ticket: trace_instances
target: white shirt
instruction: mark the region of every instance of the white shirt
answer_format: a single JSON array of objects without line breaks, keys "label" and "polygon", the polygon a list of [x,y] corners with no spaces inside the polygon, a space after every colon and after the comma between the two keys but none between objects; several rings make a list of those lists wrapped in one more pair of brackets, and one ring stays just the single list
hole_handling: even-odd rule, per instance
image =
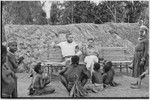
[{"label": "white shirt", "polygon": [[63,58],[64,57],[67,56],[71,56],[75,55],[75,48],[77,45],[75,42],[69,43],[66,41],[65,42],[61,42],[58,44],[56,45],[60,46],[62,53]]},{"label": "white shirt", "polygon": [[89,55],[91,56],[86,56],[84,60],[84,61],[86,64],[87,69],[91,71],[92,73],[93,71],[93,69],[94,63],[98,63],[98,57],[94,55]]}]

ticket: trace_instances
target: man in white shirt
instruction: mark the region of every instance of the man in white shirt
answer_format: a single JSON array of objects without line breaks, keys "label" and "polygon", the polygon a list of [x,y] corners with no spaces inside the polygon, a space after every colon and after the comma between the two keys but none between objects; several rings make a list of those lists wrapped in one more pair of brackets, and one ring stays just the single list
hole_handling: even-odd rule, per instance
[{"label": "man in white shirt", "polygon": [[52,43],[52,47],[57,47],[57,46],[61,48],[63,59],[64,57],[65,63],[65,64],[70,62],[67,61],[70,60],[71,57],[75,55],[75,49],[77,45],[78,47],[78,44],[73,41],[73,37],[72,34],[66,34],[66,37],[67,41],[63,42],[59,42],[61,43],[57,44],[54,42]]}]

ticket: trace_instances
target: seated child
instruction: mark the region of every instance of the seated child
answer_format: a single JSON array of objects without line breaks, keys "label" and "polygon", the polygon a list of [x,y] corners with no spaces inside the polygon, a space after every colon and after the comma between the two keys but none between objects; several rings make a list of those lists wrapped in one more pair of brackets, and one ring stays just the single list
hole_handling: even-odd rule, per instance
[{"label": "seated child", "polygon": [[33,77],[32,83],[31,84],[29,88],[29,95],[35,95],[50,94],[52,93],[56,90],[45,86],[48,85],[50,83],[50,79],[49,76],[45,75],[43,75],[43,69],[41,65],[41,63],[39,63],[34,67],[34,71],[36,72],[34,76]]},{"label": "seated child", "polygon": [[11,71],[9,67],[5,64],[6,62],[7,48],[6,47],[2,45],[1,49],[2,47],[2,71],[1,69],[2,73],[1,75],[2,75],[1,79],[2,77],[1,81],[2,87],[2,98],[5,98],[16,97],[15,92],[15,83],[14,78],[16,78],[16,77],[13,71]]},{"label": "seated child", "polygon": [[93,70],[94,70],[92,73],[92,84],[88,84],[87,87],[88,90],[92,90],[94,92],[98,92],[98,91],[103,89],[103,80],[102,73],[100,69],[100,64],[99,63],[95,63],[94,66]]},{"label": "seated child", "polygon": [[105,63],[107,64],[104,65],[103,72],[103,80],[104,88],[109,85],[114,87],[115,86],[119,85],[117,83],[113,81],[115,73],[114,69],[112,67],[112,63],[113,62],[109,61]]},{"label": "seated child", "polygon": [[100,64],[99,63],[95,63],[94,66],[94,72],[92,72],[92,83],[95,84],[102,84],[103,83],[102,78],[102,72],[100,70]]},{"label": "seated child", "polygon": [[92,74],[92,82],[95,86],[96,90],[99,89],[97,90],[102,90],[103,88],[103,80],[102,73],[100,69],[100,64],[99,63],[95,63],[94,66],[94,72]]}]

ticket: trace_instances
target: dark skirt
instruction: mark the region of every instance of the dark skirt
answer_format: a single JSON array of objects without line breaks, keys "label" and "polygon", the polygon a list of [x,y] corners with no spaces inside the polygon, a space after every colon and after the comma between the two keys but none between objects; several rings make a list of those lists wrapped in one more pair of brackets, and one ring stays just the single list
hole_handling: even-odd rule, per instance
[{"label": "dark skirt", "polygon": [[71,89],[70,93],[70,97],[86,97],[87,95],[87,94],[86,90],[82,87],[80,82],[79,81],[75,81],[75,82]]},{"label": "dark skirt", "polygon": [[84,84],[82,83],[78,80],[71,81],[67,81],[65,77],[60,75],[60,79],[61,83],[65,86],[69,93],[70,97],[85,97],[86,95],[86,91],[83,87],[82,85]]},{"label": "dark skirt", "polygon": [[145,68],[148,63],[147,60],[148,60],[146,57],[146,61],[145,64],[141,65],[140,63],[143,55],[143,52],[135,52],[133,62],[133,71],[132,76],[136,78],[138,77],[144,72],[146,68]]}]

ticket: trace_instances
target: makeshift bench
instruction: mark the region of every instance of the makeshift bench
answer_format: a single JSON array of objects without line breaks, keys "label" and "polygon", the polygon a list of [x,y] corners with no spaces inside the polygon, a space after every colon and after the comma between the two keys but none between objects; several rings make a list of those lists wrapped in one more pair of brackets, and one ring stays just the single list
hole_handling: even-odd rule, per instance
[{"label": "makeshift bench", "polygon": [[63,68],[64,66],[65,68],[65,65],[61,63],[63,62],[60,48],[59,47],[53,48],[49,46],[48,45],[47,53],[47,57],[48,59],[44,61],[41,62],[45,65],[42,65],[47,68],[48,72],[48,74],[52,75],[50,74],[52,74],[54,70],[58,70]]},{"label": "makeshift bench", "polygon": [[133,56],[127,52],[127,49],[123,47],[103,47],[102,46],[101,51],[102,56],[105,60],[112,61],[113,65],[115,68],[119,68],[121,73],[122,71],[123,70],[121,69],[126,68],[127,75],[129,73],[128,66],[128,65],[132,63],[132,60]]},{"label": "makeshift bench", "polygon": [[[126,72],[128,73],[129,72],[128,69],[128,65],[131,64],[132,60],[132,56],[131,55],[127,53],[127,49],[123,47],[101,47],[100,50],[101,54],[100,52],[100,56],[104,58],[105,60],[112,61],[113,65],[115,68],[119,68],[121,73],[122,71],[123,70],[121,69],[126,68]],[[45,65],[44,66],[48,68],[48,73],[51,74],[53,74],[51,73],[55,70],[57,71],[63,68],[64,67],[66,66],[63,64],[62,63],[62,57],[60,48],[59,47],[57,48],[48,48],[47,55],[49,59],[43,63],[45,63]]]}]

